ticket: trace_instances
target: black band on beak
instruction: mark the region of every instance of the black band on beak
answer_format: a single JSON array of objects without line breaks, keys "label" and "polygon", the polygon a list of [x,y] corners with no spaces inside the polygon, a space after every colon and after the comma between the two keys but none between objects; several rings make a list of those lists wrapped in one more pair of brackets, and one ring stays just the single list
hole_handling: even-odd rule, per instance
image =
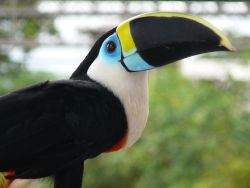
[{"label": "black band on beak", "polygon": [[130,24],[131,34],[132,35],[138,52],[142,58],[152,66],[160,66],[168,64],[187,57],[203,53],[217,51],[224,51],[228,49],[221,45],[220,46],[221,39],[219,35],[209,28],[202,24],[190,19],[177,17],[158,17],[143,17],[132,20]]}]

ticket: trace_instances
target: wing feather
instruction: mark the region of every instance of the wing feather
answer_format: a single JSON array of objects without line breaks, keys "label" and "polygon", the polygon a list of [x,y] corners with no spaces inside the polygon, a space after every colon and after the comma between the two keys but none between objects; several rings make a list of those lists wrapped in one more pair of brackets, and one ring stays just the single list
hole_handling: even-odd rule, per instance
[{"label": "wing feather", "polygon": [[33,177],[47,176],[66,165],[71,163],[76,160],[82,160],[96,156],[119,141],[127,128],[126,116],[123,108],[118,98],[109,91],[94,81],[88,80],[83,81],[77,80],[66,80],[60,81],[46,82],[20,90],[4,96],[0,97],[0,171],[16,170],[17,177],[28,178]]}]

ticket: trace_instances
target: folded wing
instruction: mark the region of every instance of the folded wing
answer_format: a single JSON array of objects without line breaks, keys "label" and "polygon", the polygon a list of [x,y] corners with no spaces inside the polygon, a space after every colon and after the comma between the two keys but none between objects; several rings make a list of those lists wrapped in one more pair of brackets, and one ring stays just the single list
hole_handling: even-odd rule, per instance
[{"label": "folded wing", "polygon": [[99,84],[89,80],[81,81],[71,80],[46,82],[0,97],[0,171],[15,171],[18,178],[37,178],[51,175],[70,165],[81,162],[85,159],[96,156],[119,141],[123,135],[127,128],[126,118],[123,107],[118,99],[110,92]]}]

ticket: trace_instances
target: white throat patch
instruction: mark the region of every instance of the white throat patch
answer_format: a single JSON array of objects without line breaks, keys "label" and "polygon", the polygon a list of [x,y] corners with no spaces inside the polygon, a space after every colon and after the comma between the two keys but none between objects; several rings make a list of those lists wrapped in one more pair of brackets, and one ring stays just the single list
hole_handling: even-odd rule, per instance
[{"label": "white throat patch", "polygon": [[121,101],[124,106],[127,118],[128,124],[128,138],[125,147],[128,147],[134,144],[140,137],[146,125],[149,110],[148,109],[148,76],[147,71],[141,72],[127,72],[123,66],[119,63],[107,63],[102,60],[98,57],[92,64],[89,69],[87,73],[90,78],[102,84],[114,93]]}]

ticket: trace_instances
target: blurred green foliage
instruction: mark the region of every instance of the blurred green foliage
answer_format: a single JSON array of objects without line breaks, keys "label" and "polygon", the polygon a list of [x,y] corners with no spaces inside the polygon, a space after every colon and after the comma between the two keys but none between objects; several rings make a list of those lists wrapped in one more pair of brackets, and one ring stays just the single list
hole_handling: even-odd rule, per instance
[{"label": "blurred green foliage", "polygon": [[37,82],[55,78],[55,76],[51,74],[43,72],[33,72],[28,70],[22,63],[18,63],[11,60],[7,54],[0,50],[0,95],[16,90],[29,85],[33,84]]},{"label": "blurred green foliage", "polygon": [[116,153],[109,154],[105,154],[98,158],[87,161],[85,179],[85,183],[86,187],[104,188],[111,188],[115,187],[124,188],[143,188],[148,187],[167,188],[184,188],[188,187],[203,188],[215,188],[219,187],[228,188],[250,188],[250,114],[246,111],[244,106],[247,94],[250,94],[250,88],[244,83],[229,81],[225,83],[217,83],[205,81],[191,81],[184,78],[178,71],[175,66],[169,66],[151,75],[150,86],[150,115],[144,135],[138,143],[130,149]]},{"label": "blurred green foliage", "polygon": [[41,29],[41,27],[39,21],[35,18],[29,18],[24,21],[23,20],[22,28],[22,32],[24,35],[24,36],[26,39],[31,38],[36,38],[39,33]]},{"label": "blurred green foliage", "polygon": [[[250,50],[250,43],[246,48],[242,49],[241,53],[242,61],[244,64],[248,64],[250,59],[250,52],[249,54]],[[248,40],[249,42],[250,40],[250,39]]]},{"label": "blurred green foliage", "polygon": [[[173,65],[169,66],[160,70],[153,72],[150,76],[150,114],[147,126],[141,139],[131,148],[118,152],[103,154],[97,158],[86,161],[84,179],[85,187],[106,188],[143,188],[147,187],[166,188],[185,188],[189,187],[196,188],[250,188],[250,181],[250,112],[245,108],[246,102],[249,102],[249,98],[250,88],[248,83],[229,80],[227,82],[195,81],[188,80],[179,73],[177,66]],[[41,188],[47,188],[53,185],[49,182],[42,181]]]},{"label": "blurred green foliage", "polygon": [[[207,81],[191,81],[184,78],[179,72],[176,66],[171,65],[155,72],[150,75],[150,115],[147,126],[143,135],[139,142],[131,148],[123,151],[112,153],[104,154],[96,159],[91,159],[86,162],[85,174],[85,186],[99,188],[137,188],[152,187],[163,188],[167,187],[172,188],[184,188],[188,187],[201,188],[215,188],[219,187],[228,188],[250,188],[250,115],[246,110],[244,105],[249,99],[250,88],[247,83],[237,82],[230,80],[224,83],[219,83]],[[0,92],[4,92],[51,77],[47,75],[31,73],[19,64],[13,64],[6,73],[1,72],[0,77]],[[51,183],[43,183],[43,188],[51,187]],[[1,71],[5,70],[0,68]]]},{"label": "blurred green foliage", "polygon": [[[4,94],[9,92],[20,88],[26,86],[33,84],[37,82],[55,78],[55,76],[51,74],[42,72],[33,72],[27,69],[24,62],[14,62],[10,57],[9,53],[14,46],[5,45],[0,45],[0,95]],[[12,41],[18,40],[19,41],[26,41],[26,40],[35,42],[38,38],[41,32],[53,35],[57,34],[57,31],[54,25],[54,18],[45,19],[33,18],[32,17],[26,18],[19,17],[14,19],[0,17],[0,39]],[[15,4],[17,9],[23,6],[28,6],[32,9],[36,8],[35,6],[38,1],[27,0],[23,1],[2,1],[2,6],[10,7]],[[33,48],[24,46],[22,49],[24,52],[28,52],[34,48],[35,46]],[[44,28],[41,26],[46,26]]]}]

